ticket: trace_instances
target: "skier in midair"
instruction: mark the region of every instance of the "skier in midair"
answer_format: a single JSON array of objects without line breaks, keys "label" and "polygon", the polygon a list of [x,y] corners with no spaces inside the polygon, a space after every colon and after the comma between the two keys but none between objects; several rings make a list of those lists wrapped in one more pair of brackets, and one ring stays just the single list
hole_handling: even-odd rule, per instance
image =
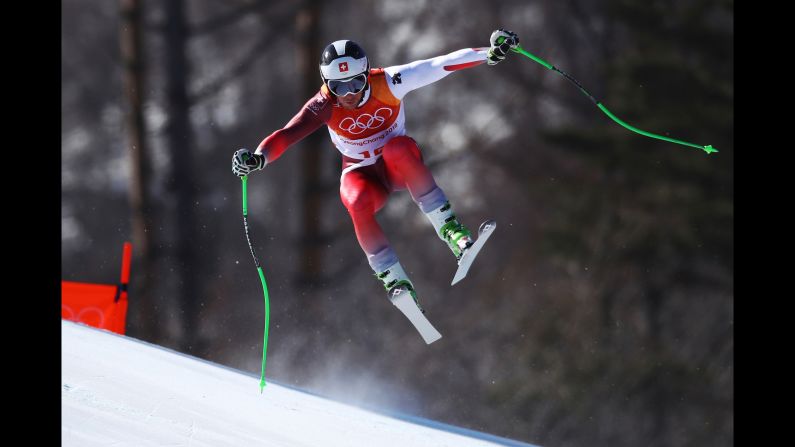
[{"label": "skier in midair", "polygon": [[495,65],[504,59],[519,42],[518,36],[511,31],[499,29],[490,34],[490,48],[467,48],[434,58],[383,68],[371,68],[369,60],[361,46],[350,40],[338,40],[326,46],[321,55],[319,68],[323,84],[318,91],[285,126],[266,137],[253,153],[246,149],[240,149],[233,155],[233,173],[241,177],[262,169],[282,155],[284,151],[326,124],[333,143],[342,154],[342,171],[340,181],[340,197],[352,220],[357,238],[377,278],[381,280],[390,297],[397,292],[408,292],[422,311],[414,288],[374,215],[384,206],[391,192],[407,189],[415,203],[428,218],[440,239],[444,240],[458,261],[473,242],[471,232],[459,222],[445,194],[438,186],[426,165],[417,142],[406,134],[403,98],[409,92],[437,81],[456,71],[482,64]]}]

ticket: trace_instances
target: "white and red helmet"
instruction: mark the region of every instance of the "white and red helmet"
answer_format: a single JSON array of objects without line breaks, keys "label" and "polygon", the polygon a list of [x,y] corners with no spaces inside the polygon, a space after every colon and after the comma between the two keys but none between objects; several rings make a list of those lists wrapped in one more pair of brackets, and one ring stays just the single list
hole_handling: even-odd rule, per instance
[{"label": "white and red helmet", "polygon": [[363,49],[355,42],[351,40],[338,40],[325,47],[322,53],[319,66],[321,75],[324,83],[330,80],[342,80],[352,78],[363,73],[368,74],[370,66],[368,59]]}]

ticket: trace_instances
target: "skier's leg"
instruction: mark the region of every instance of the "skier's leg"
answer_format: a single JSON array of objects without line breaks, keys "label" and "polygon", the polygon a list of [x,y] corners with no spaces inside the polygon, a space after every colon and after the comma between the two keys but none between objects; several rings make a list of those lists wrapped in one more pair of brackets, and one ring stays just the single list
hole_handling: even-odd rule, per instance
[{"label": "skier's leg", "polygon": [[382,152],[389,181],[398,189],[408,189],[413,199],[432,224],[438,235],[448,246],[458,260],[465,250],[472,245],[471,232],[457,220],[452,208],[443,191],[437,185],[430,171],[424,163],[421,152],[415,140],[406,136],[399,136],[390,140],[384,147]]},{"label": "skier's leg", "polygon": [[[408,189],[415,202],[420,197],[439,189],[429,169],[424,164],[420,150],[414,139],[406,136],[398,136],[386,143],[382,150],[382,155],[386,166],[386,170],[389,180],[396,189]],[[437,193],[443,198],[444,193]]]},{"label": "skier's leg", "polygon": [[384,285],[388,293],[398,293],[405,290],[410,293],[421,310],[413,285],[400,264],[396,254],[390,245],[382,229],[375,218],[375,213],[383,207],[389,194],[385,187],[374,178],[359,170],[353,170],[344,175],[341,181],[340,194],[343,203],[352,219],[358,242],[368,258],[368,262],[378,278]]},{"label": "skier's leg", "polygon": [[375,271],[386,266],[397,260],[383,231],[375,217],[375,213],[383,207],[386,201],[388,194],[387,190],[376,180],[360,170],[353,170],[344,175],[341,180],[340,189],[340,197],[352,220],[357,238],[362,249],[368,257],[368,261]]}]

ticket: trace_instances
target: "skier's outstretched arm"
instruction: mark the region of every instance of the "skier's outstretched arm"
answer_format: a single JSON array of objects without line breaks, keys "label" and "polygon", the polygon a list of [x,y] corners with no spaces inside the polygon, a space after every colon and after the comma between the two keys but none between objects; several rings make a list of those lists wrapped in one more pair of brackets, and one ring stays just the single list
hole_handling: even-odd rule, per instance
[{"label": "skier's outstretched arm", "polygon": [[500,29],[493,32],[490,38],[491,47],[461,49],[448,54],[429,59],[421,60],[402,65],[388,67],[383,69],[390,78],[388,84],[393,94],[397,99],[401,99],[409,92],[437,81],[456,71],[476,66],[486,62],[490,65],[494,65],[503,60],[511,48],[515,48],[519,42],[518,36],[513,32]]},{"label": "skier's outstretched arm", "polygon": [[300,111],[282,128],[273,132],[260,143],[253,154],[247,149],[240,149],[233,155],[233,173],[242,177],[254,171],[262,169],[268,164],[273,162],[278,158],[291,146],[299,142],[307,136],[315,131],[327,122],[331,114],[330,98],[319,91],[316,95],[306,102]]}]

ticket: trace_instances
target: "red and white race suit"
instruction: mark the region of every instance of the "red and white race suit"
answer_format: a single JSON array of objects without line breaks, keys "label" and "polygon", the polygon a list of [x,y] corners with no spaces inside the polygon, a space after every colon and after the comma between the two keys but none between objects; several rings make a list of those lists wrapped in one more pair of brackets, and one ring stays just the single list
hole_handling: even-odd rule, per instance
[{"label": "red and white race suit", "polygon": [[352,111],[338,105],[336,99],[324,85],[285,126],[265,138],[257,148],[257,152],[265,156],[269,164],[281,156],[285,150],[325,124],[335,147],[341,152],[343,163],[340,191],[341,198],[353,220],[358,240],[368,257],[390,246],[374,216],[383,206],[389,193],[396,190],[408,189],[415,201],[437,187],[430,172],[423,162],[421,153],[415,141],[406,135],[403,99],[409,92],[437,81],[458,70],[476,66],[486,62],[488,48],[466,48],[441,56],[401,65],[370,69],[368,85],[358,106]]}]

